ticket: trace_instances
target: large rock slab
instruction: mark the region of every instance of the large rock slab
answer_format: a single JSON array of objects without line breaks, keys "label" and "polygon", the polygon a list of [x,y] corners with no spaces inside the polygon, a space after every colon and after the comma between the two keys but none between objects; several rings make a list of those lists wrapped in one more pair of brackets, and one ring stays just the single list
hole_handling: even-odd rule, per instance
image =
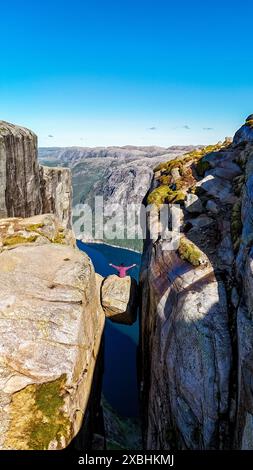
[{"label": "large rock slab", "polygon": [[233,192],[232,186],[232,182],[231,182],[226,179],[221,178],[210,174],[204,178],[196,184],[196,188],[200,188],[203,190],[209,195],[218,199],[224,203],[234,204],[237,199]]},{"label": "large rock slab", "polygon": [[[18,244],[16,239],[15,244],[2,247],[0,257],[0,449],[60,449],[66,447],[80,429],[87,406],[93,379],[94,371],[104,325],[104,316],[96,291],[96,282],[94,269],[88,257],[71,246],[60,243],[50,243],[45,233],[46,227],[40,243],[32,242]],[[37,220],[22,221],[14,219],[0,222],[0,230],[5,240],[6,228],[21,229],[25,232],[24,226],[32,227],[31,231],[44,229],[36,227]],[[49,232],[53,230],[49,222]]]},{"label": "large rock slab", "polygon": [[113,322],[121,323],[131,325],[136,321],[138,299],[137,286],[136,280],[128,276],[121,278],[116,275],[109,275],[103,282],[101,288],[101,293],[102,305],[106,316],[110,318]]}]

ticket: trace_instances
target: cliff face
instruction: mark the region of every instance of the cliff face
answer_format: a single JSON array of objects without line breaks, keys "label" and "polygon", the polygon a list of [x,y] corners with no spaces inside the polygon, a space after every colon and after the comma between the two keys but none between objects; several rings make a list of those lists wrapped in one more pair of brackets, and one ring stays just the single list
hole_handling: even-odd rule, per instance
[{"label": "cliff face", "polygon": [[253,307],[252,289],[253,197],[253,145],[245,141],[243,130],[237,134],[233,144],[228,141],[187,155],[179,159],[156,168],[148,202],[162,203],[177,202],[181,207],[181,238],[177,251],[166,250],[166,241],[159,240],[147,242],[143,257],[141,278],[142,300],[142,387],[145,444],[148,449],[253,449],[253,419],[252,369],[253,349],[252,311]]},{"label": "cliff face", "polygon": [[49,212],[57,214],[58,218],[64,226],[71,227],[71,207],[72,201],[71,178],[70,171],[67,169],[61,170],[53,168],[49,169],[39,166],[37,155],[37,138],[35,134],[29,130],[0,120],[0,179],[1,183],[0,190],[0,217],[28,217]]},{"label": "cliff face", "polygon": [[1,121],[0,126],[0,284],[0,330],[1,334],[0,353],[0,449],[61,449],[67,446],[83,426],[82,446],[88,446],[92,436],[89,416],[93,416],[93,411],[97,412],[100,397],[94,396],[94,378],[104,325],[105,317],[100,301],[94,269],[88,257],[76,249],[74,235],[71,229],[71,184],[69,171],[39,167],[37,160],[37,137],[28,130]]},{"label": "cliff face", "polygon": [[53,168],[42,166],[40,168],[40,178],[42,201],[42,209],[43,213],[54,213],[62,223],[64,227],[71,228],[72,206],[72,187],[70,170],[66,168]]},{"label": "cliff face", "polygon": [[241,204],[241,233],[239,251],[236,260],[236,270],[238,283],[240,290],[240,295],[238,300],[237,319],[238,363],[238,402],[236,426],[235,437],[235,442],[238,447],[246,450],[253,450],[253,391],[252,387],[253,373],[253,145],[248,143],[242,156],[242,164],[244,168],[244,183],[242,191]]},{"label": "cliff face", "polygon": [[1,121],[0,122],[0,178],[1,182],[0,189],[0,217],[27,217],[41,213],[42,205],[40,186],[39,165],[37,159],[37,139],[34,133],[29,130]]}]

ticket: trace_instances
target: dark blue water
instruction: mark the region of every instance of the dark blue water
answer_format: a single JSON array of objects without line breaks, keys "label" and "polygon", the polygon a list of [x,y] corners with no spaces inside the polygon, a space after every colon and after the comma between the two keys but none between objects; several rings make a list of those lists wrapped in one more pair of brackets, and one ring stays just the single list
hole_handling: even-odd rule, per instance
[{"label": "dark blue water", "polygon": [[[106,320],[105,335],[105,367],[103,383],[103,393],[106,399],[117,412],[123,416],[132,417],[137,417],[139,413],[138,398],[136,363],[137,349],[139,334],[139,325],[137,320],[134,325],[130,326],[113,323],[109,320]],[[141,256],[140,254],[132,251],[103,244],[87,244],[77,241],[78,247],[88,255],[92,261],[96,271],[104,277],[110,274],[114,274],[117,272],[107,264],[112,263],[117,265],[121,263],[128,265],[136,263],[138,266],[130,271],[131,275],[138,281]]]}]

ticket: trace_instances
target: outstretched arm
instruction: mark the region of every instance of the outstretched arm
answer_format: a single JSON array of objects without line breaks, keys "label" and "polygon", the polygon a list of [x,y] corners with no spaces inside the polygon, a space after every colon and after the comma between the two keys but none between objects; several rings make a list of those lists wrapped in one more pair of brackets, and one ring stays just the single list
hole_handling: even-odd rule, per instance
[{"label": "outstretched arm", "polygon": [[119,268],[119,266],[117,266],[111,263],[109,263],[109,267],[110,266],[116,269],[117,271]]},{"label": "outstretched arm", "polygon": [[126,271],[136,266],[136,264],[134,264],[125,268],[126,270]]}]

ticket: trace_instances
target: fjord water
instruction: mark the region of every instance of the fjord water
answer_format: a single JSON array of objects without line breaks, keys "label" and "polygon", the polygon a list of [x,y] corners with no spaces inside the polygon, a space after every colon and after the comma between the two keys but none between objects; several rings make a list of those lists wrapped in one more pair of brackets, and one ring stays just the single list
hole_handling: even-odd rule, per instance
[{"label": "fjord water", "polygon": [[[106,399],[109,403],[121,416],[130,417],[137,417],[139,413],[137,381],[137,350],[139,335],[139,325],[138,320],[131,326],[116,324],[107,319],[105,329],[105,353],[104,364],[103,393]],[[83,251],[91,258],[96,272],[104,277],[117,272],[109,266],[109,263],[130,265],[136,263],[138,266],[128,271],[138,282],[141,254],[133,251],[100,243],[87,244],[77,241],[78,248]]]}]

